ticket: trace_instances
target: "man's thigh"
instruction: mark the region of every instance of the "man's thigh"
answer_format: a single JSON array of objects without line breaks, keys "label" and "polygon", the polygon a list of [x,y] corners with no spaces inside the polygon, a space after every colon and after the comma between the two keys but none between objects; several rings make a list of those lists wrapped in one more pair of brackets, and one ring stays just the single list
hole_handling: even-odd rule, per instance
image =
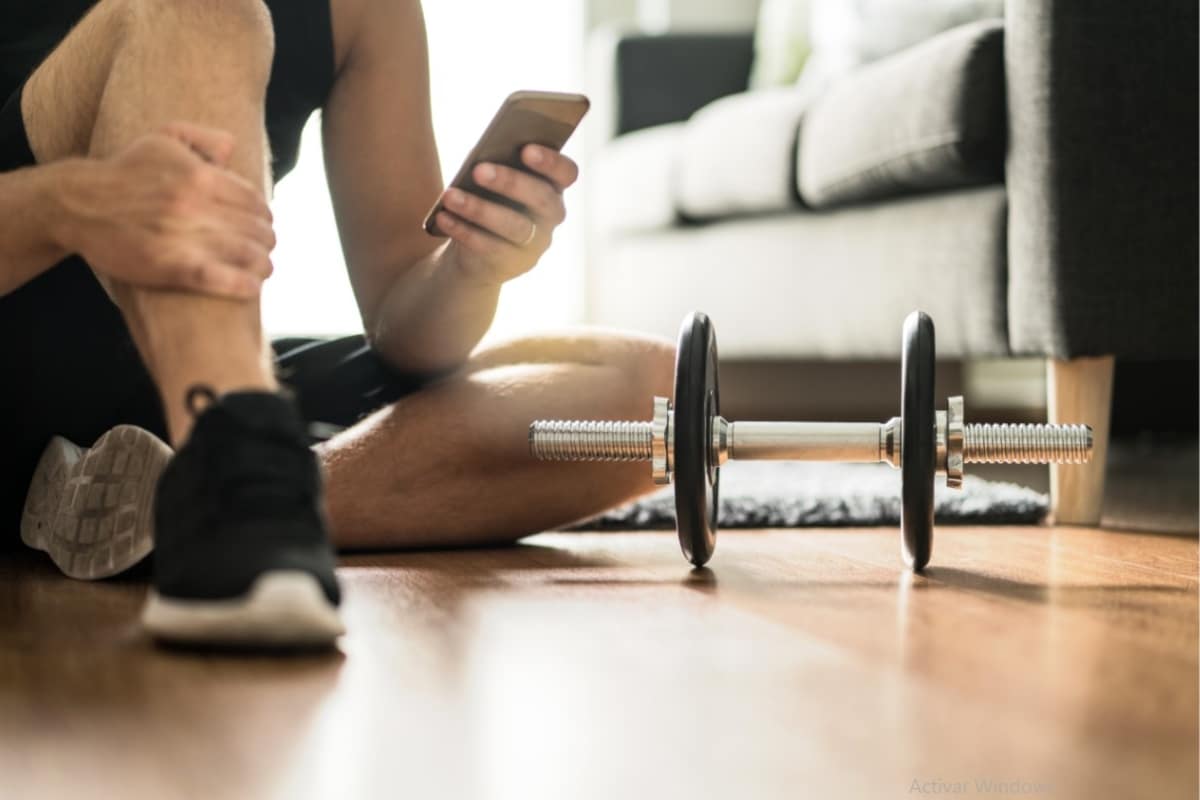
[{"label": "man's thigh", "polygon": [[71,156],[81,156],[87,153],[104,89],[123,30],[123,20],[129,0],[100,0],[30,74],[20,98],[20,106],[31,148],[39,163],[47,163]]},{"label": "man's thigh", "polygon": [[[631,332],[580,328],[502,341],[479,348],[461,372],[465,376],[493,369],[517,365],[539,365],[556,364],[614,369],[629,381],[628,387],[651,385],[658,386],[673,373],[674,346],[669,340],[656,336]],[[639,399],[649,403],[649,397]]]},{"label": "man's thigh", "polygon": [[[579,331],[511,339],[479,348],[463,367],[449,374],[435,375],[407,372],[390,367],[366,343],[361,334],[334,339],[300,338],[276,340],[274,345],[278,378],[296,397],[302,414],[317,439],[351,426],[377,410],[396,404],[404,407],[425,405],[425,396],[433,391],[440,397],[474,398],[486,402],[489,395],[504,395],[504,401],[528,405],[531,414],[537,412],[539,400],[549,394],[559,402],[564,398],[577,398],[579,411],[644,412],[651,396],[640,392],[669,391],[674,356],[670,343],[658,338],[624,333]],[[574,369],[528,369],[531,367],[591,368],[613,378],[601,393],[591,384],[572,385],[570,376],[580,374]],[[448,414],[486,414],[486,408],[445,409]],[[458,394],[455,385],[473,384],[479,390]]]},{"label": "man's thigh", "polygon": [[[417,425],[432,410],[443,421],[471,417],[487,425],[504,417],[510,422],[522,422],[514,440],[524,447],[525,439],[521,434],[535,418],[577,416],[587,419],[640,419],[650,413],[652,396],[672,394],[675,347],[663,338],[625,332],[578,329],[501,341],[480,347],[460,370],[419,386],[399,399],[398,408],[404,415],[419,408],[424,410],[412,416]],[[448,404],[461,403],[459,408],[444,407]]]}]

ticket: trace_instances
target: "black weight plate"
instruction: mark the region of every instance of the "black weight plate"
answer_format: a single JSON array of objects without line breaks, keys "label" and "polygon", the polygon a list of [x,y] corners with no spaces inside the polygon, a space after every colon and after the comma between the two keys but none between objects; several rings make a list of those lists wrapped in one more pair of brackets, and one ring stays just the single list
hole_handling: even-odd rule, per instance
[{"label": "black weight plate", "polygon": [[714,553],[718,523],[719,470],[710,458],[713,420],[719,413],[717,350],[714,328],[708,317],[699,311],[686,316],[680,329],[675,372],[673,458],[676,516],[679,541],[685,557],[696,566],[704,565]]},{"label": "black weight plate", "polygon": [[933,485],[936,465],[934,395],[935,345],[933,322],[927,314],[915,311],[906,318],[903,329],[901,422],[902,428],[902,512],[901,519],[904,562],[918,572],[927,565],[931,557],[933,528]]}]

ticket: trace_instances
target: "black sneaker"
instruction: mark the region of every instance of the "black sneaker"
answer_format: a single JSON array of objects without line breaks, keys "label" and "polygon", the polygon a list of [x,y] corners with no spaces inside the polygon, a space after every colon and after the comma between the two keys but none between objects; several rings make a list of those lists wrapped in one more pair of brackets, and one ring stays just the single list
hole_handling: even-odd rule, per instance
[{"label": "black sneaker", "polygon": [[155,638],[183,644],[264,647],[308,647],[330,645],[344,630],[337,611],[340,597],[323,511],[319,465],[307,442],[303,423],[293,403],[282,395],[263,392],[230,393],[217,399],[210,390],[198,388],[189,393],[188,403],[195,411],[197,399],[206,398],[209,404],[198,412],[192,434],[162,473],[155,500],[154,584],[143,613],[143,624]]}]

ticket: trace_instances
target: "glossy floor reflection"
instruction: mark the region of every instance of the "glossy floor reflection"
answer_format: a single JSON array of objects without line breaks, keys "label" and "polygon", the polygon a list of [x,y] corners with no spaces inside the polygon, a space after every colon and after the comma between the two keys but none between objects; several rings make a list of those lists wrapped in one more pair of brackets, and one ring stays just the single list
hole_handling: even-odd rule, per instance
[{"label": "glossy floor reflection", "polygon": [[911,797],[917,785],[964,783],[973,795],[996,781],[1044,797],[1195,797],[1197,790],[1197,544],[1196,537],[1043,527],[939,528],[932,568],[913,578],[900,567],[896,533],[889,528],[723,533],[711,570],[689,570],[670,534],[549,534],[514,548],[348,557],[342,563],[348,633],[338,654],[287,659],[158,651],[140,636],[134,622],[145,588],[139,580],[86,585],[61,579],[35,555],[0,559],[0,797],[241,798],[474,797]]}]

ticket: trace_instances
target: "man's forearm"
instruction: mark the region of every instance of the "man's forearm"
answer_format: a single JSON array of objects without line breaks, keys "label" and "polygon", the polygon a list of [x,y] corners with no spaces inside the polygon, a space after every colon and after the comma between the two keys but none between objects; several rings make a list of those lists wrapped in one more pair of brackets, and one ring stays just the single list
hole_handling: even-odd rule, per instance
[{"label": "man's forearm", "polygon": [[77,160],[63,160],[48,165],[27,168],[0,174],[0,296],[6,295],[44,272],[69,254],[62,235],[64,212],[61,200],[63,186],[80,164]]},{"label": "man's forearm", "polygon": [[454,369],[463,363],[490,326],[494,316],[501,287],[499,283],[483,283],[464,276],[455,263],[455,248],[450,244],[440,247],[408,270],[392,284],[380,304],[369,333],[372,344],[388,362],[402,369],[429,372],[440,372]]}]

